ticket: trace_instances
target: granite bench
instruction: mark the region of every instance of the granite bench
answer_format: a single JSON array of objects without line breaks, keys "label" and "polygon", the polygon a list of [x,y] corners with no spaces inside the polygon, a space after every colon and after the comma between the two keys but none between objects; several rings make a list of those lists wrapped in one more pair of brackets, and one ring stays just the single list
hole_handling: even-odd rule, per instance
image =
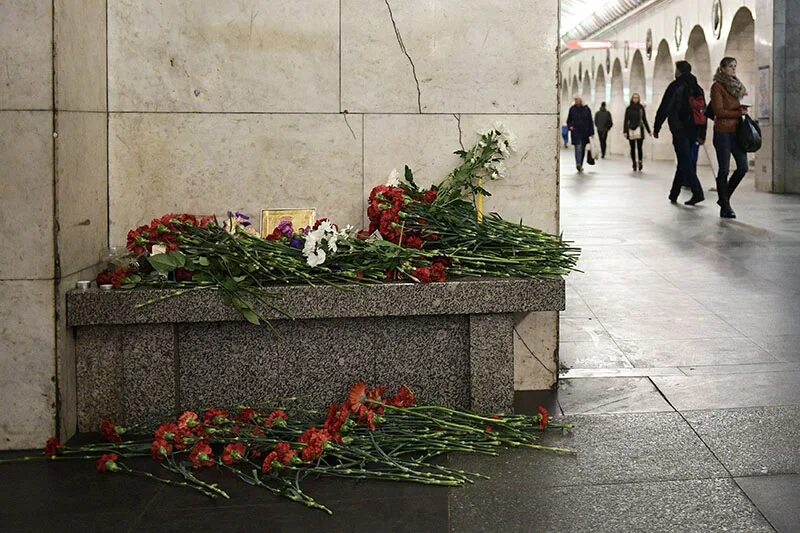
[{"label": "granite bench", "polygon": [[146,306],[136,305],[171,294],[169,290],[149,289],[102,291],[95,289],[71,291],[67,296],[67,322],[76,337],[78,431],[95,431],[103,419],[110,417],[122,424],[150,424],[181,409],[253,404],[272,399],[297,396],[300,406],[325,409],[331,401],[341,399],[352,384],[361,381],[393,387],[403,384],[413,389],[422,401],[483,412],[510,411],[514,392],[513,315],[517,313],[564,310],[564,280],[489,280],[419,284],[401,283],[349,288],[297,286],[274,287],[280,308],[295,318],[289,319],[272,309],[260,309],[275,329],[250,324],[213,289],[193,291]]}]

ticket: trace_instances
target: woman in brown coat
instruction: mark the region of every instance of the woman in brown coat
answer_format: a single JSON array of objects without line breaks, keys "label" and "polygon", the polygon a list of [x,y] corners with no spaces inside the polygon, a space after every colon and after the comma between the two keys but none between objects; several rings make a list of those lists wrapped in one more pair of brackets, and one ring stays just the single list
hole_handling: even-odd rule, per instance
[{"label": "woman in brown coat", "polygon": [[[747,153],[738,145],[736,131],[743,115],[747,114],[747,108],[741,105],[741,99],[747,92],[745,87],[736,76],[737,63],[735,58],[724,57],[715,75],[711,90],[711,105],[714,115],[714,126],[713,143],[716,150],[719,168],[716,180],[719,199],[717,203],[721,206],[720,217],[725,218],[737,218],[730,204],[730,198],[748,170]],[[736,164],[736,169],[728,180],[731,154]]]}]

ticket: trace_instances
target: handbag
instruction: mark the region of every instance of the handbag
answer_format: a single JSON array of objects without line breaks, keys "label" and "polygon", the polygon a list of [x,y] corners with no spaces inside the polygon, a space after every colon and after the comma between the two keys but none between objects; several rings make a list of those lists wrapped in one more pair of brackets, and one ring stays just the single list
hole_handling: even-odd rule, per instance
[{"label": "handbag", "polygon": [[638,140],[642,138],[642,130],[641,126],[639,126],[628,130],[628,139],[631,140]]},{"label": "handbag", "polygon": [[744,115],[737,128],[736,136],[739,146],[746,152],[756,152],[761,148],[762,142],[761,130],[757,122],[752,119],[749,115]]}]

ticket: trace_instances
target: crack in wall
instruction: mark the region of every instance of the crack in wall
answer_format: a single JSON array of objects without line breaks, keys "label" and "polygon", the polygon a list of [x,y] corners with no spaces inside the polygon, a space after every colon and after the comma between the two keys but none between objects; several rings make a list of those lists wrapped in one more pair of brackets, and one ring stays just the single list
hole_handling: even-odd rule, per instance
[{"label": "crack in wall", "polygon": [[401,50],[408,60],[411,66],[413,77],[416,85],[418,110],[422,114],[421,99],[421,93],[419,81],[416,71],[415,65],[405,46],[393,15],[391,7],[388,0],[384,0],[387,7],[397,40]]},{"label": "crack in wall", "polygon": [[348,117],[348,113],[346,110],[342,112],[342,115],[346,124],[352,135],[353,139],[357,138],[355,133],[348,120],[347,115]]},{"label": "crack in wall", "polygon": [[459,144],[461,148],[462,151],[466,151],[463,142],[463,135],[461,125],[461,114],[453,114],[453,115],[457,122],[458,132],[458,136]]}]

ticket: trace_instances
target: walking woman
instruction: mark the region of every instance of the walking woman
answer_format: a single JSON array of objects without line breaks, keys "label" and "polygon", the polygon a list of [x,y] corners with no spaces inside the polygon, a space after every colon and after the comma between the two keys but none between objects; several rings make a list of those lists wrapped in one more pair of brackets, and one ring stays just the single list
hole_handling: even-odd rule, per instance
[{"label": "walking woman", "polygon": [[[711,87],[711,105],[714,116],[714,124],[713,143],[716,150],[719,169],[716,180],[720,209],[720,218],[737,218],[730,204],[730,198],[748,170],[747,153],[738,145],[736,131],[743,115],[747,114],[747,107],[741,105],[741,99],[747,92],[745,87],[736,76],[737,62],[735,58],[724,57],[714,77],[714,82]],[[736,169],[728,180],[731,154],[736,162]]]},{"label": "walking woman", "polygon": [[651,131],[646,116],[645,108],[641,103],[639,93],[633,93],[631,97],[630,103],[625,112],[623,133],[629,141],[631,158],[634,171],[641,171],[643,157],[642,152],[644,137],[644,129],[649,135]]},{"label": "walking woman", "polygon": [[576,168],[579,173],[583,171],[583,161],[585,154],[586,146],[589,142],[590,137],[594,136],[594,127],[591,110],[588,106],[584,105],[580,95],[575,95],[574,100],[574,105],[570,107],[567,120],[567,125],[571,134],[572,143],[575,148],[575,152]]}]

